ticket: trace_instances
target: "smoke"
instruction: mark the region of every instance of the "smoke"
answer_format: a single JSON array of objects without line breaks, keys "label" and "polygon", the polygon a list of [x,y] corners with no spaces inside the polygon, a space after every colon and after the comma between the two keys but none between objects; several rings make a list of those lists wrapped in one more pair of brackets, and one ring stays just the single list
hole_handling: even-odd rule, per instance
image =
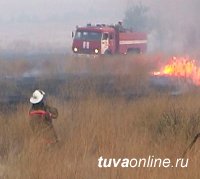
[{"label": "smoke", "polygon": [[[55,41],[62,43],[65,48],[71,46],[71,36],[71,32],[76,25],[82,25],[89,22],[94,23],[111,23],[115,24],[118,20],[122,20],[125,14],[126,8],[132,4],[140,2],[149,8],[149,16],[153,19],[150,23],[153,28],[149,35],[149,49],[153,51],[159,51],[189,53],[198,52],[200,43],[200,18],[199,14],[200,0],[128,0],[109,0],[111,1],[104,0],[100,1],[94,0],[67,0],[69,1],[61,0],[55,1],[49,0],[47,4],[45,0],[37,0],[29,2],[22,0],[17,1],[9,0],[2,0],[0,4],[2,8],[0,12],[0,30],[1,34],[6,34],[0,36],[1,38],[0,48],[4,48],[5,44],[10,44],[13,40],[22,41],[26,40],[32,43],[34,40],[39,41],[38,46],[39,46],[41,42],[45,44],[51,36],[52,40],[48,43],[54,44]],[[44,32],[44,24],[48,27],[51,22],[51,30],[49,30]],[[25,31],[20,31],[23,25]],[[30,39],[33,33],[35,34],[33,39]],[[12,29],[8,24],[8,21],[12,25]],[[53,32],[49,36],[49,32]],[[47,33],[48,38],[45,37]],[[32,24],[31,28],[28,27]],[[65,44],[67,40],[67,45]]]},{"label": "smoke", "polygon": [[150,14],[154,20],[152,23],[153,29],[149,36],[150,46],[151,50],[160,50],[169,52],[174,53],[194,53],[198,52],[200,45],[200,18],[199,13],[200,1],[196,0],[188,1],[190,0],[175,0],[177,1],[171,0],[166,1],[154,0],[148,0],[143,2],[143,4],[148,6],[150,10]]}]

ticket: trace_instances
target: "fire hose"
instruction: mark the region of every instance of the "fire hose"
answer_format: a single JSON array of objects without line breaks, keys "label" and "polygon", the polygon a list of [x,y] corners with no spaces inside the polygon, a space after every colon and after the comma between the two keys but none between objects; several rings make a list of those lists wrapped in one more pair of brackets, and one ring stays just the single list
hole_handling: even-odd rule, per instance
[{"label": "fire hose", "polygon": [[200,133],[198,133],[194,138],[190,144],[186,149],[182,155],[183,159],[184,158],[188,151],[188,150],[192,150],[191,149],[197,140],[200,136]]}]

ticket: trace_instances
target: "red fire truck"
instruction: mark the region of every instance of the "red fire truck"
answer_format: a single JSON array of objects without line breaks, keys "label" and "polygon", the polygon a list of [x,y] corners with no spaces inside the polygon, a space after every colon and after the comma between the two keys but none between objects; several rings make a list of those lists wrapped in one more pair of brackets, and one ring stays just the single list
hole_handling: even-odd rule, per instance
[{"label": "red fire truck", "polygon": [[103,55],[121,54],[136,53],[142,53],[146,51],[147,47],[147,34],[142,32],[136,32],[129,30],[125,29],[121,24],[113,25],[106,25],[102,24],[94,25],[88,24],[87,26],[83,27],[77,27],[75,34],[73,37],[72,51],[76,54],[82,54]]}]

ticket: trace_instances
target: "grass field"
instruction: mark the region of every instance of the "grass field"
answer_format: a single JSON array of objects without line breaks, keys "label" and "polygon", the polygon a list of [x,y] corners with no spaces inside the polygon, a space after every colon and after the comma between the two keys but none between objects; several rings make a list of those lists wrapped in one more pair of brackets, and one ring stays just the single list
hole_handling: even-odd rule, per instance
[{"label": "grass field", "polygon": [[[19,104],[16,110],[12,111],[8,109],[0,113],[0,178],[11,179],[59,179],[72,178],[83,179],[97,178],[101,179],[112,178],[126,179],[131,178],[142,179],[146,178],[151,179],[155,179],[159,178],[166,179],[172,178],[179,179],[191,178],[196,179],[200,177],[199,167],[200,163],[198,160],[200,156],[198,141],[192,150],[188,153],[189,163],[188,168],[158,168],[123,168],[119,167],[115,168],[98,168],[98,159],[101,155],[105,158],[132,158],[136,157],[147,158],[149,155],[161,158],[169,158],[173,161],[180,157],[189,143],[200,130],[200,93],[198,90],[185,93],[179,96],[171,96],[167,93],[162,93],[149,90],[147,95],[142,96],[130,100],[118,95],[106,95],[103,93],[97,93],[95,86],[99,82],[94,78],[88,78],[91,80],[82,80],[80,78],[60,88],[60,94],[49,96],[49,103],[58,108],[60,117],[53,122],[60,141],[56,146],[49,148],[43,148],[32,135],[29,125],[29,120],[28,116],[29,104],[27,98],[27,103]],[[129,57],[125,62],[121,59],[100,59],[103,61],[87,60],[78,59],[73,61],[64,62],[64,68],[65,72],[76,73],[81,71],[86,72],[91,76],[106,74],[117,76],[116,86],[123,92],[126,88],[132,89],[138,91],[148,88],[148,73],[154,68],[154,62],[145,57]],[[49,62],[45,67],[50,69],[52,75],[58,71],[53,68],[59,68],[53,62]],[[60,96],[70,92],[72,98],[68,99],[57,98]],[[32,67],[29,63],[19,69]],[[84,97],[78,97],[81,92],[85,94]],[[87,87],[87,91],[83,89]]]}]

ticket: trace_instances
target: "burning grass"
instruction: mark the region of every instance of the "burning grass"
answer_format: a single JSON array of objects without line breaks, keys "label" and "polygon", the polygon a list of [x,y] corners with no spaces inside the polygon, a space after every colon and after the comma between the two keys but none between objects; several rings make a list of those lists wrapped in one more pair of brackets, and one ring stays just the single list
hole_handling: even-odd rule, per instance
[{"label": "burning grass", "polygon": [[[59,93],[55,96],[49,96],[49,102],[58,108],[59,112],[59,118],[54,121],[56,131],[60,139],[59,144],[51,148],[41,148],[40,144],[32,137],[28,122],[28,103],[18,105],[16,111],[9,109],[0,114],[0,177],[11,179],[43,178],[41,179],[83,178],[153,178],[200,178],[198,169],[200,162],[197,160],[199,156],[198,147],[198,143],[188,155],[189,159],[189,167],[184,169],[178,168],[114,168],[102,169],[98,168],[98,159],[101,155],[107,158],[122,158],[145,157],[151,155],[162,158],[170,158],[172,161],[181,156],[185,148],[200,129],[199,92],[182,95],[173,97],[167,94],[153,93],[129,100],[123,96],[117,95],[107,95],[97,92],[98,83],[103,83],[105,79],[97,81],[97,74],[104,70],[104,73],[115,74],[117,78],[116,85],[123,92],[125,88],[132,89],[130,86],[139,91],[145,88],[151,65],[147,65],[145,60],[137,65],[138,61],[129,60],[129,64],[124,65],[120,59],[113,59],[105,66],[106,62],[102,58],[102,63],[93,59],[84,63],[88,63],[85,68],[90,71],[89,76],[95,78],[77,78],[64,86],[60,86]],[[79,69],[72,69],[71,73],[75,73],[81,69],[77,64],[82,63],[78,59],[73,66]],[[71,94],[69,99],[63,98],[67,94]],[[141,62],[143,57],[138,57]],[[84,94],[84,98],[79,97]],[[108,70],[110,67],[113,71]]]},{"label": "burning grass", "polygon": [[173,56],[175,57],[170,58],[165,66],[161,68],[161,70],[157,72],[154,72],[154,75],[158,76],[162,76],[177,77],[182,78],[186,81],[195,85],[198,86],[200,85],[200,67],[198,61],[192,58],[188,57],[177,57]]}]

